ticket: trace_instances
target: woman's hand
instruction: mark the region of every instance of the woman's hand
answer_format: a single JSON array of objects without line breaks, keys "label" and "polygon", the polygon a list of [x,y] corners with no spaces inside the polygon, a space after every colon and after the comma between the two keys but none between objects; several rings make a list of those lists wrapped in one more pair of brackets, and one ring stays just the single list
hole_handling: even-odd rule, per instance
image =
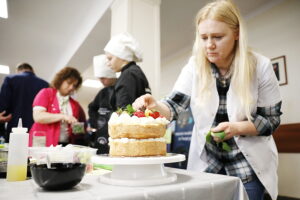
[{"label": "woman's hand", "polygon": [[68,123],[69,124],[76,123],[78,121],[74,116],[70,115],[63,114],[62,122],[63,121],[64,121]]},{"label": "woman's hand", "polygon": [[136,99],[132,105],[135,110],[141,110],[146,108],[151,109],[156,109],[157,107],[157,102],[152,95],[148,94],[144,94],[146,95],[143,95]]},{"label": "woman's hand", "polygon": [[74,123],[78,121],[75,117],[71,115],[67,115],[62,113],[50,113],[45,111],[47,110],[40,110],[34,109],[33,112],[33,118],[35,122],[43,124],[49,124],[59,122],[61,121],[66,122],[70,124]]},{"label": "woman's hand", "polygon": [[168,106],[161,102],[160,101],[156,101],[153,96],[149,94],[144,94],[146,95],[141,96],[135,100],[135,101],[132,105],[135,110],[142,110],[148,108],[146,109],[154,110],[160,112],[160,114],[168,119],[170,119],[170,116],[171,114]]},{"label": "woman's hand", "polygon": [[6,111],[4,111],[0,113],[0,122],[2,123],[9,122],[12,118],[12,114],[10,114],[6,116],[5,115]]},{"label": "woman's hand", "polygon": [[[235,123],[227,122],[221,122],[223,123],[219,123],[218,126],[215,127],[210,130],[213,132],[219,132],[224,131],[225,133],[225,138],[223,140],[227,140],[231,138],[236,135],[237,135],[237,128]],[[220,142],[223,141],[218,137],[213,136],[213,138],[216,142]]]},{"label": "woman's hand", "polygon": [[[225,122],[219,123],[219,125],[211,129],[212,132],[219,132],[224,131],[225,133],[225,138],[222,140],[227,140],[235,136],[241,135],[248,136],[254,136],[258,135],[256,128],[252,122],[248,121],[242,121],[238,122]],[[214,139],[216,142],[220,142],[221,141],[218,137],[214,137]]]}]

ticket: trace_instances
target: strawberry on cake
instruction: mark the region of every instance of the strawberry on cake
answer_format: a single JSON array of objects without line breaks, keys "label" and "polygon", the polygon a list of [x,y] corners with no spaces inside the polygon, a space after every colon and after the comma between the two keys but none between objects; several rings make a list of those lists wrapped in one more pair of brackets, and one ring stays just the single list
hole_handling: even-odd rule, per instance
[{"label": "strawberry on cake", "polygon": [[163,137],[166,131],[166,127],[169,122],[165,117],[161,116],[159,112],[146,109],[145,111],[134,111],[131,106],[127,106],[127,109],[124,111],[120,110],[112,114],[110,119],[108,123],[109,129],[109,143],[110,149],[109,154],[112,156],[125,156],[132,157],[147,156],[151,156],[166,155],[166,143]]}]

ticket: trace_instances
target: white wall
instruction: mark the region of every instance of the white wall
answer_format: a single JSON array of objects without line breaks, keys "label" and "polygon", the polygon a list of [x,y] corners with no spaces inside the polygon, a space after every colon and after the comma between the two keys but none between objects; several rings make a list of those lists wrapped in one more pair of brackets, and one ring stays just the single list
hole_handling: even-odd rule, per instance
[{"label": "white wall", "polygon": [[[299,105],[300,99],[300,81],[299,77],[300,71],[299,63],[300,49],[300,0],[285,0],[271,8],[256,15],[246,21],[248,30],[249,43],[252,48],[270,58],[278,57],[285,54],[287,62],[287,68],[288,84],[280,87],[283,102],[282,109],[282,124],[291,123],[300,123],[300,109]],[[279,179],[279,194],[284,196],[295,197],[300,197],[300,171],[296,169],[300,166],[300,154],[279,154],[279,167],[278,171]],[[168,94],[171,90],[178,75],[190,55],[191,47],[189,47],[178,52],[177,54],[162,60],[161,86],[161,96]]]},{"label": "white wall", "polygon": [[[277,56],[286,55],[288,84],[279,87],[282,97],[282,124],[291,123],[300,123],[299,107],[300,97],[300,81],[299,77],[300,71],[299,63],[300,49],[300,0],[285,0],[276,6],[265,12],[247,21],[247,24],[249,36],[249,42],[252,47],[270,58],[279,57]],[[300,171],[294,169],[300,166],[300,154],[285,154],[279,154],[279,167],[278,171],[279,179],[279,194],[285,196],[296,197],[300,198]]]},{"label": "white wall", "polygon": [[166,96],[167,95],[171,92],[177,78],[181,71],[181,70],[188,61],[189,57],[190,57],[191,53],[192,46],[186,48],[179,51],[175,54],[169,57],[162,59],[161,66],[162,66],[161,71],[161,86],[159,91],[160,93],[159,95],[161,98]]},{"label": "white wall", "polygon": [[280,86],[280,91],[282,95],[283,102],[282,109],[283,113],[282,118],[282,123],[295,123],[300,122],[300,119],[298,103],[300,102],[300,97],[299,93],[300,89],[300,83],[299,79],[300,69],[299,64],[300,42],[299,38],[300,34],[300,0],[286,0],[266,12],[249,20],[248,23],[249,42],[252,47],[270,58],[278,57],[285,54],[287,62],[287,69],[288,85]]},{"label": "white wall", "polygon": [[153,96],[157,97],[159,92],[160,82],[160,63],[161,65],[160,58],[160,6],[161,0],[149,0],[145,1],[135,0],[117,0],[111,5],[112,12],[111,35],[113,35],[126,31],[130,33],[139,43],[143,53],[143,61],[137,64],[141,67],[147,78],[149,82],[151,90]]}]

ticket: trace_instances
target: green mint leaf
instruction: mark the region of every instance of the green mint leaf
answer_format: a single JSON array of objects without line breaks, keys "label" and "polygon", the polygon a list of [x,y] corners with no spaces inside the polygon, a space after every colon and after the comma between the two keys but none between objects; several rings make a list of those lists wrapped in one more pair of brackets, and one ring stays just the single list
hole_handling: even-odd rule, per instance
[{"label": "green mint leaf", "polygon": [[133,106],[129,104],[126,106],[126,110],[130,116],[131,115],[135,112],[135,111],[133,107],[131,107]]},{"label": "green mint leaf", "polygon": [[209,131],[206,136],[206,141],[207,143],[211,143],[212,138],[211,133],[211,131]]},{"label": "green mint leaf", "polygon": [[222,142],[222,149],[228,152],[230,152],[231,151],[231,147],[225,142]]}]

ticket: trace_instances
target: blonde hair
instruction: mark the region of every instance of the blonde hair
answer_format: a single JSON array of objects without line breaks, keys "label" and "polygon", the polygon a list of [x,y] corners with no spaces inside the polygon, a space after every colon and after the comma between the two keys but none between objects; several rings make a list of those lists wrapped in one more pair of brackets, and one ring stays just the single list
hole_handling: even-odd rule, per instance
[{"label": "blonde hair", "polygon": [[251,118],[251,106],[253,103],[253,97],[251,93],[251,82],[253,78],[256,66],[254,57],[248,47],[245,29],[239,12],[236,6],[230,1],[223,0],[217,1],[208,4],[197,13],[195,21],[196,29],[196,38],[194,43],[193,52],[196,61],[198,77],[199,77],[198,88],[198,99],[200,103],[206,102],[211,94],[210,91],[214,80],[211,69],[211,65],[205,55],[204,49],[200,45],[201,40],[200,35],[198,32],[198,25],[204,20],[211,19],[226,23],[233,31],[239,33],[239,38],[236,42],[234,50],[234,55],[230,71],[232,76],[231,79],[231,85],[234,91],[238,96],[242,106],[242,108],[249,121]]}]

